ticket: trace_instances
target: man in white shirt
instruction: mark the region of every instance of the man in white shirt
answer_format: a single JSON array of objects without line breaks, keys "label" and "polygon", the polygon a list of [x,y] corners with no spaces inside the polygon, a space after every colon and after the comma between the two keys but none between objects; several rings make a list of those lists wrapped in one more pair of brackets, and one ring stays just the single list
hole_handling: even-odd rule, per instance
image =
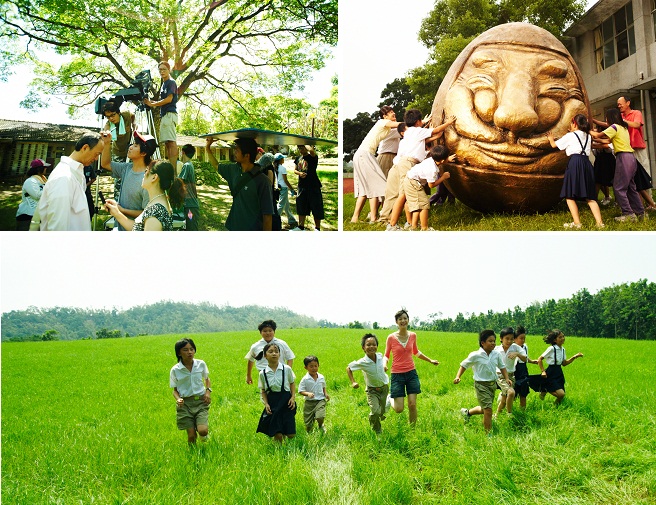
[{"label": "man in white shirt", "polygon": [[100,133],[90,132],[85,132],[76,144],[74,152],[69,156],[62,156],[60,161],[51,174],[45,185],[38,207],[40,221],[40,230],[47,231],[67,230],[76,231],[91,231],[91,220],[86,195],[86,180],[84,174],[84,167],[93,164],[103,151],[105,142],[110,142],[110,133],[105,131]]}]

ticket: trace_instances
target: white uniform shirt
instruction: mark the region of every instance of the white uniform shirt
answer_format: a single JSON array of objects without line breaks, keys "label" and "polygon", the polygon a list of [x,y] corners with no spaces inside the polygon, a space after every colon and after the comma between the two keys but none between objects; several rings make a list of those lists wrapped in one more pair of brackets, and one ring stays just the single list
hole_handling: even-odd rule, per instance
[{"label": "white uniform shirt", "polygon": [[396,164],[400,161],[401,157],[410,157],[415,159],[419,162],[423,161],[426,157],[426,151],[425,140],[431,136],[432,130],[426,128],[414,127],[408,127],[404,133],[403,139],[400,141],[397,155],[392,162]]},{"label": "white uniform shirt", "polygon": [[[527,356],[527,360],[526,363],[528,363],[528,346],[525,344],[522,345],[524,346],[518,346],[522,348],[523,352],[522,354],[524,354]],[[518,356],[515,360],[515,367],[520,360]]]},{"label": "white uniform shirt", "polygon": [[[279,392],[282,390],[283,374],[284,369],[284,389],[289,392],[291,391],[290,387],[295,381],[295,376],[293,370],[288,366],[279,361],[278,366],[275,371],[269,367],[268,362],[264,369],[260,371],[258,378],[258,388],[261,390],[267,390],[267,382],[272,392]],[[266,373],[266,381],[264,377]]]},{"label": "white uniform shirt", "polygon": [[549,365],[553,365],[555,364],[560,365],[566,360],[566,356],[565,349],[561,347],[554,344],[548,347],[541,355],[546,363]]},{"label": "white uniform shirt", "polygon": [[83,170],[83,165],[66,156],[62,156],[60,162],[53,171],[45,185],[38,206],[41,223],[40,227],[42,231],[60,230],[83,231],[91,231],[91,222],[88,205],[85,193],[86,187],[86,181]]},{"label": "white uniform shirt", "polygon": [[21,199],[16,216],[23,214],[33,216],[39,201],[42,195],[45,183],[35,175],[30,177],[23,183]]},{"label": "white uniform shirt", "polygon": [[316,381],[308,372],[301,380],[299,384],[298,392],[309,392],[314,394],[313,400],[325,400],[324,390],[326,386],[325,377],[321,374],[319,372]]},{"label": "white uniform shirt", "polygon": [[436,162],[430,157],[428,157],[420,163],[415,165],[407,172],[406,177],[422,183],[426,180],[426,183],[434,183],[438,178],[438,168]]},{"label": "white uniform shirt", "polygon": [[376,362],[372,361],[367,355],[360,359],[349,363],[348,367],[351,371],[362,370],[365,378],[365,384],[369,387],[380,387],[389,383],[389,379],[384,370],[383,359],[383,355],[377,351],[376,356]]},{"label": "white uniform shirt", "polygon": [[[517,352],[525,356],[526,354],[522,347],[514,343],[512,343],[508,348],[507,352],[503,350],[503,346],[501,344],[495,348],[495,351],[499,352],[502,356],[506,365],[506,369],[508,373],[513,373],[515,370],[516,361],[520,358],[508,359],[507,357],[508,353]],[[498,373],[501,371],[497,369]]]},{"label": "white uniform shirt", "polygon": [[287,174],[287,170],[283,163],[279,164],[277,168],[278,172],[277,179],[278,187],[281,188],[288,188],[287,184],[286,184],[283,176]]},{"label": "white uniform shirt", "polygon": [[[592,140],[589,134],[579,130],[570,132],[555,142],[559,150],[565,150],[566,155],[570,156],[573,154],[581,154],[582,146],[585,145],[585,154],[590,157],[591,151]],[[580,139],[581,143],[577,140],[577,136]]]},{"label": "white uniform shirt", "polygon": [[481,347],[478,350],[470,353],[469,355],[460,365],[466,369],[473,367],[475,381],[496,381],[497,379],[496,368],[502,369],[506,368],[503,357],[501,354],[494,350],[488,355]]},{"label": "white uniform shirt", "polygon": [[[263,338],[254,344],[253,344],[245,357],[245,359],[255,363],[258,370],[262,370],[267,367],[268,363],[263,354],[263,348],[267,343]],[[284,363],[295,358],[294,354],[286,342],[275,337],[270,342],[277,344],[280,350],[280,361]]]},{"label": "white uniform shirt", "polygon": [[208,368],[203,360],[194,359],[191,372],[186,367],[181,361],[172,367],[170,374],[170,388],[176,388],[181,398],[199,395],[204,395],[206,389],[204,379],[208,378],[209,374]]}]

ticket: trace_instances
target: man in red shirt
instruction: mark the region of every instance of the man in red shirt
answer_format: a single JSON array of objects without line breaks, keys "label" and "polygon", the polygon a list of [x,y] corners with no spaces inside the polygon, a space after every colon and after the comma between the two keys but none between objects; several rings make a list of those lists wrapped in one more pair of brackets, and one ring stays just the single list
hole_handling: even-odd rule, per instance
[{"label": "man in red shirt", "polygon": [[[621,113],[623,118],[627,123],[631,146],[634,150],[635,156],[637,160],[645,170],[650,177],[651,174],[649,159],[644,139],[643,128],[644,123],[642,113],[638,110],[631,109],[631,101],[625,97],[620,96],[617,101],[617,106]],[[647,204],[646,210],[656,210],[656,206],[649,191],[651,187],[649,183],[645,181],[645,185],[649,184],[647,189],[638,189],[641,195]],[[638,184],[638,176],[636,176],[636,184]]]}]

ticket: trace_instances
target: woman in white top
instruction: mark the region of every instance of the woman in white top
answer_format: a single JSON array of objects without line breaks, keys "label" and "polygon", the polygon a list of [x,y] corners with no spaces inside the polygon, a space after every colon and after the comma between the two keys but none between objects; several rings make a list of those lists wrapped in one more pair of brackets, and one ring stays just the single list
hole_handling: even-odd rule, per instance
[{"label": "woman in white top", "polygon": [[392,128],[396,128],[400,123],[396,121],[395,111],[389,106],[382,106],[379,112],[380,118],[369,132],[360,145],[353,158],[354,174],[354,195],[357,200],[351,222],[356,223],[367,199],[369,199],[370,205],[369,222],[374,223],[377,219],[377,214],[380,203],[385,194],[386,177],[375,157],[376,150],[379,144],[389,133]]},{"label": "woman in white top", "polygon": [[22,197],[16,215],[16,231],[29,231],[31,221],[40,199],[43,192],[43,188],[47,180],[45,173],[50,164],[40,159],[36,159],[31,162],[31,166],[27,173],[27,178],[23,184],[22,189]]}]

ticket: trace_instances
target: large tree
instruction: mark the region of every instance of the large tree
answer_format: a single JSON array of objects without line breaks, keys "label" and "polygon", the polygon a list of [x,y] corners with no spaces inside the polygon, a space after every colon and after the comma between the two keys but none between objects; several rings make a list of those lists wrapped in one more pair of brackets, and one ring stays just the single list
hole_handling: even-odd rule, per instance
[{"label": "large tree", "polygon": [[[272,0],[261,2],[246,0],[177,0],[116,0],[90,3],[65,0],[5,0],[0,6],[0,38],[23,41],[22,50],[30,53],[33,46],[53,48],[68,59],[58,68],[36,59],[37,89],[48,94],[64,95],[71,109],[91,103],[100,95],[126,87],[141,69],[156,69],[160,60],[172,62],[172,75],[177,81],[181,95],[205,104],[221,96],[233,97],[237,93],[254,94],[274,86],[284,92],[302,85],[309,73],[322,67],[329,50],[337,42],[337,0]],[[284,70],[285,80],[268,79],[272,72],[280,73]],[[153,83],[151,90],[154,96],[158,87]]]},{"label": "large tree", "polygon": [[560,38],[565,29],[585,12],[585,0],[524,0],[520,2],[513,0],[470,0],[466,2],[459,0],[437,0],[433,9],[423,21],[419,34],[419,40],[432,52],[429,61],[422,67],[410,70],[407,81],[415,98],[410,105],[424,111],[430,111],[436,93],[451,64],[469,42],[485,31],[495,26],[510,22],[527,22],[543,28]]}]

